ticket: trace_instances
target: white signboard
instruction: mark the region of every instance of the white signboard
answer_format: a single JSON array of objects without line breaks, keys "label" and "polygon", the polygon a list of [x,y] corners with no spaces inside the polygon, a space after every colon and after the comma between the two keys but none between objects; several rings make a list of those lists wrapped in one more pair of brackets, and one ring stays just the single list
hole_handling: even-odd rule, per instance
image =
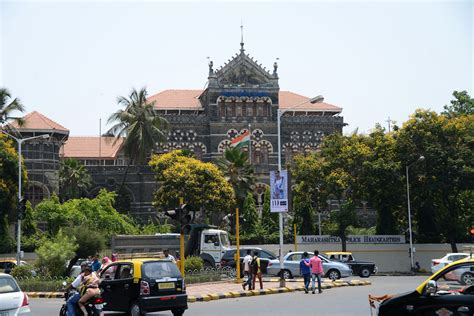
[{"label": "white signboard", "polygon": [[[373,243],[378,244],[405,244],[405,235],[348,235],[347,238],[347,244],[369,244]],[[339,237],[327,235],[304,235],[300,236],[297,236],[297,243],[302,244],[310,244],[333,243],[341,243],[341,239]]]},{"label": "white signboard", "polygon": [[271,197],[270,201],[271,205],[271,212],[288,212],[288,181],[287,170],[283,170],[279,171],[270,171],[270,181]]}]

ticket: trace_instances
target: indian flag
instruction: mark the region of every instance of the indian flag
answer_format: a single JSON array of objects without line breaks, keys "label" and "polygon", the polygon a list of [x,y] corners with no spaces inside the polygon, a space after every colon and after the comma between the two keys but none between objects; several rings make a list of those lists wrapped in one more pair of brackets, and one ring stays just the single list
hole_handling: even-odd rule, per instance
[{"label": "indian flag", "polygon": [[239,147],[248,146],[248,145],[250,141],[250,133],[251,132],[247,131],[242,134],[234,138],[231,142],[231,147]]}]

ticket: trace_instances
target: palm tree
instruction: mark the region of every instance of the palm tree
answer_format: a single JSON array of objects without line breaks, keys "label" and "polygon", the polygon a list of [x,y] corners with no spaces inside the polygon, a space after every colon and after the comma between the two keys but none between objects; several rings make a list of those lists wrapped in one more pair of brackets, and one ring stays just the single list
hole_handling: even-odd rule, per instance
[{"label": "palm tree", "polygon": [[107,133],[115,136],[115,142],[122,137],[124,137],[123,147],[124,152],[128,159],[128,164],[125,170],[120,187],[118,191],[119,195],[125,193],[123,187],[131,164],[145,165],[147,161],[149,153],[151,153],[155,144],[160,141],[166,139],[165,132],[168,126],[168,122],[154,111],[154,106],[155,102],[148,102],[146,89],[144,87],[139,91],[133,88],[128,98],[120,96],[117,100],[118,105],[125,107],[109,116],[108,123],[114,124]]},{"label": "palm tree", "polygon": [[243,204],[248,193],[255,182],[254,171],[252,166],[249,162],[247,153],[244,152],[237,148],[229,148],[224,152],[224,156],[218,159],[217,162],[218,167],[222,170],[227,181],[233,186],[238,206],[242,209]]},{"label": "palm tree", "polygon": [[12,120],[16,120],[21,122],[21,118],[15,117],[11,114],[15,111],[23,112],[24,108],[20,101],[16,98],[12,100],[10,94],[8,90],[4,88],[0,88],[0,126],[5,125],[8,121]]},{"label": "palm tree", "polygon": [[130,162],[136,164],[146,164],[148,155],[152,150],[156,142],[165,139],[165,135],[164,131],[167,127],[167,121],[158,115],[154,110],[154,102],[147,102],[147,90],[143,88],[139,91],[133,89],[128,98],[120,96],[117,101],[117,104],[126,108],[118,111],[109,116],[108,123],[116,124],[110,128],[108,132],[116,137],[116,142],[119,137],[125,137],[123,145],[124,151]]},{"label": "palm tree", "polygon": [[92,180],[85,167],[78,160],[69,158],[61,162],[59,179],[60,183],[60,192],[61,200],[65,201],[70,199],[83,197],[92,184]]}]

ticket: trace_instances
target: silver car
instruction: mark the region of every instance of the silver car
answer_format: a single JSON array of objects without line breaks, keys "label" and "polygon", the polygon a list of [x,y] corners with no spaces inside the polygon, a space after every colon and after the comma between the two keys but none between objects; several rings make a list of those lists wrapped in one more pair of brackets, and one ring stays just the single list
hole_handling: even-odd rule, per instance
[{"label": "silver car", "polygon": [[[322,260],[323,268],[326,277],[332,280],[340,279],[342,277],[348,277],[352,275],[352,271],[350,267],[346,264],[339,262],[330,261],[328,258],[321,254],[319,254],[319,258]],[[284,256],[283,267],[283,275],[285,279],[289,279],[300,275],[300,262],[302,258],[303,252],[291,252]],[[270,261],[267,268],[267,273],[270,275],[274,275],[279,276],[280,272],[280,264],[279,259],[275,259]],[[308,253],[308,258],[312,258],[313,254]]]}]

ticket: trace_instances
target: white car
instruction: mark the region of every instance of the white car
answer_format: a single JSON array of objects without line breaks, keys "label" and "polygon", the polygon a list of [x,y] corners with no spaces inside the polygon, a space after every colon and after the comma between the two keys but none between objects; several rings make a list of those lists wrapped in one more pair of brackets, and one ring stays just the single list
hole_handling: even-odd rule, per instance
[{"label": "white car", "polygon": [[8,274],[0,273],[0,316],[14,316],[22,314],[30,313],[29,302],[28,297],[26,293],[22,292],[14,278]]},{"label": "white car", "polygon": [[456,261],[469,257],[469,254],[465,253],[447,253],[443,258],[439,259],[432,259],[431,271],[434,273],[438,271],[447,265],[455,261]]}]

